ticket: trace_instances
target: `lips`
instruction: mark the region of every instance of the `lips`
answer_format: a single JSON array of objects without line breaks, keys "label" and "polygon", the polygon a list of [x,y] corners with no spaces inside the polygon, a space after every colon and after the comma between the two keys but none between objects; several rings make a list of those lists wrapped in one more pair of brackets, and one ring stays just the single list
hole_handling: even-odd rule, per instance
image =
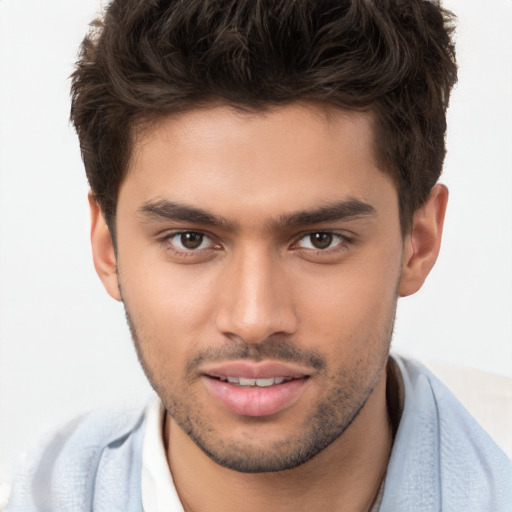
[{"label": "lips", "polygon": [[224,408],[235,415],[248,416],[268,416],[285,410],[292,406],[299,398],[310,375],[309,369],[294,365],[270,361],[259,362],[243,361],[234,361],[203,368],[203,381],[210,395]]},{"label": "lips", "polygon": [[234,377],[252,379],[262,379],[279,377],[288,378],[302,378],[310,375],[312,372],[311,368],[296,364],[289,364],[276,361],[265,361],[257,362],[246,360],[241,361],[231,361],[215,364],[205,365],[199,370],[206,375],[218,378],[231,376]]}]

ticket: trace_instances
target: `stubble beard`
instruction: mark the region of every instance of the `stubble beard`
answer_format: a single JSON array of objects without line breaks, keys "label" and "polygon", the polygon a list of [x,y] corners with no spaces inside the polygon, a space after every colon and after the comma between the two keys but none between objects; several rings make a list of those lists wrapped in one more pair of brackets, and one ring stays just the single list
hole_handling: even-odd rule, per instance
[{"label": "stubble beard", "polygon": [[[140,363],[150,383],[160,398],[167,412],[196,445],[212,460],[223,467],[239,472],[248,473],[278,472],[295,468],[310,460],[339,438],[348,429],[365,405],[380,379],[387,363],[395,316],[395,310],[390,316],[388,324],[376,341],[363,340],[360,346],[376,346],[380,349],[379,353],[366,353],[349,368],[340,368],[336,371],[329,371],[325,358],[319,353],[298,348],[294,343],[280,337],[267,340],[259,345],[248,345],[242,342],[215,350],[209,349],[190,358],[186,366],[185,376],[179,385],[169,386],[158,376],[169,374],[165,370],[165,363],[159,362],[160,372],[148,363],[144,348],[148,344],[129,312],[125,302],[126,316]],[[285,439],[262,444],[262,439],[239,441],[219,434],[194,400],[191,385],[194,381],[194,370],[203,360],[240,359],[245,358],[259,360],[270,358],[301,363],[318,369],[317,378],[322,378],[324,383],[322,396],[313,412],[297,425],[294,435]],[[244,417],[242,421],[256,428],[273,419]]]}]

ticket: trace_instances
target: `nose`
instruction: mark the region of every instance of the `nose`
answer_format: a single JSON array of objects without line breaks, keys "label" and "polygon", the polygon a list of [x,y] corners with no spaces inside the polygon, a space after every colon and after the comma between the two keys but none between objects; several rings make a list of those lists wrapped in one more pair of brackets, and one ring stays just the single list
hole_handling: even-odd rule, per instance
[{"label": "nose", "polygon": [[247,250],[232,256],[224,269],[222,290],[219,297],[217,315],[217,329],[225,335],[231,338],[235,337],[251,344],[261,343],[273,335],[289,335],[296,332],[298,321],[293,302],[293,296],[292,285],[278,256],[270,254],[266,251]]}]

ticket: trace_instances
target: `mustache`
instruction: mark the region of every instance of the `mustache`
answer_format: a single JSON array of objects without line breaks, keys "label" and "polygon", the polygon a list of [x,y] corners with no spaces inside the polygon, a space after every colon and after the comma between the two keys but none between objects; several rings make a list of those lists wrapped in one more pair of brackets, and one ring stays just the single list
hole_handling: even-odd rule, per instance
[{"label": "mustache", "polygon": [[199,367],[205,363],[235,360],[248,359],[257,362],[268,359],[297,363],[314,368],[316,370],[320,371],[325,369],[327,365],[325,357],[320,353],[314,350],[304,349],[299,346],[295,343],[282,339],[269,338],[258,344],[249,344],[242,340],[232,341],[229,344],[218,347],[210,347],[202,349],[197,352],[188,360],[185,370],[185,375],[191,375],[198,372]]}]

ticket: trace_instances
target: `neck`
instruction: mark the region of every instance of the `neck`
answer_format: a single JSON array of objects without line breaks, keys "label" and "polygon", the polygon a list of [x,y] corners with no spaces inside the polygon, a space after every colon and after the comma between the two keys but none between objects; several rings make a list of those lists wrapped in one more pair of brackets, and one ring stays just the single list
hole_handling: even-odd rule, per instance
[{"label": "neck", "polygon": [[169,465],[178,494],[186,512],[227,512],[271,510],[277,512],[293,510],[298,511],[321,510],[328,511],[362,512],[370,510],[378,493],[385,474],[392,446],[392,432],[389,424],[386,403],[386,371],[357,417],[342,435],[313,459],[294,469],[273,473],[250,474],[237,472],[220,466],[205,455],[171,418],[167,416],[165,435]]}]

